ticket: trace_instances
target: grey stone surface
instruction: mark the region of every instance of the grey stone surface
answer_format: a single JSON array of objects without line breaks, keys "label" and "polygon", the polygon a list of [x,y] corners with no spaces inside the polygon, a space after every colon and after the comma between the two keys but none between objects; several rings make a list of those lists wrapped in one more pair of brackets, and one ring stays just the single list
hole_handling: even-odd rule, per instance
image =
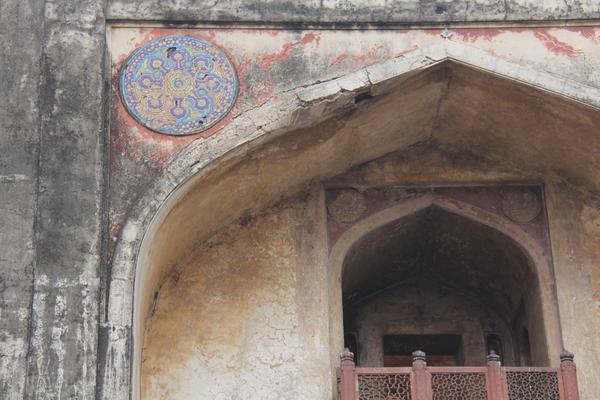
[{"label": "grey stone surface", "polygon": [[228,0],[224,1],[206,0],[199,1],[191,0],[174,1],[148,0],[108,0],[107,17],[111,19],[142,20],[147,19],[171,21],[226,21],[276,23],[283,22],[307,23],[366,24],[383,25],[388,24],[496,21],[558,20],[571,19],[591,19],[600,17],[600,6],[596,0],[542,0],[538,1],[526,0],[462,0],[458,1],[446,0],[380,0],[376,1],[354,0],[320,0],[296,1],[282,0],[263,1],[257,0]]},{"label": "grey stone surface", "polygon": [[41,66],[43,74],[40,84],[40,129],[39,184],[35,239],[36,255],[31,340],[29,351],[27,384],[25,396],[29,398],[93,398],[95,394],[98,309],[98,289],[101,254],[101,216],[103,180],[103,99],[104,81],[103,64],[105,49],[103,9],[102,2],[91,0],[74,2],[45,2],[45,19],[42,35],[44,46]]},{"label": "grey stone surface", "polygon": [[0,398],[91,399],[95,396],[100,261],[101,257],[101,219],[103,168],[103,109],[105,33],[102,1],[61,2],[9,1],[0,5],[0,167]]},{"label": "grey stone surface", "polygon": [[41,28],[43,24],[43,11],[36,1],[2,2],[0,6],[0,125],[0,399],[23,399],[26,373],[26,356],[28,348],[28,334],[31,303],[34,256],[34,213],[36,198],[38,131],[39,124],[38,109],[38,82],[40,74],[41,44]]},{"label": "grey stone surface", "polygon": [[23,393],[26,373],[26,360],[32,284],[33,260],[33,216],[35,180],[28,179],[22,182],[0,183],[0,229],[2,233],[2,252],[0,256],[0,393],[7,399],[20,399]]}]

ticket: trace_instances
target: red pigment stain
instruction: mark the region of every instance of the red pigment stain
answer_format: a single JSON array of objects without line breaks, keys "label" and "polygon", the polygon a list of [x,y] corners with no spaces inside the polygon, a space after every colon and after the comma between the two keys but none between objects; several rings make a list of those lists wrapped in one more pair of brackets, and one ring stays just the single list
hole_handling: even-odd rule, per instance
[{"label": "red pigment stain", "polygon": [[252,60],[247,58],[242,61],[236,69],[238,73],[240,76],[245,74],[245,73],[248,69],[252,63]]},{"label": "red pigment stain", "polygon": [[190,137],[172,137],[152,132],[148,129],[138,124],[130,116],[121,114],[117,118],[111,136],[111,143],[112,151],[119,156],[128,158],[140,163],[144,163],[148,165],[152,172],[158,172],[159,169],[166,166],[172,155],[185,144],[194,139]]},{"label": "red pigment stain", "polygon": [[[276,37],[283,31],[275,29],[271,29],[269,30],[261,30],[260,33],[262,34],[266,34],[272,37]],[[256,31],[253,31],[253,33],[256,33]]]},{"label": "red pigment stain", "polygon": [[320,40],[320,35],[314,32],[309,32],[304,35],[300,40],[291,42],[285,43],[280,51],[275,53],[267,54],[259,57],[257,61],[261,68],[265,71],[269,69],[274,62],[284,60],[289,58],[289,54],[291,49],[298,46],[303,46],[314,42],[318,48]]},{"label": "red pigment stain", "polygon": [[264,88],[264,89],[258,97],[256,104],[259,106],[261,106],[267,102],[272,95],[272,94],[274,90],[274,86],[271,81],[265,80],[261,80],[260,83]]},{"label": "red pigment stain", "polygon": [[148,30],[150,29],[144,28],[139,28],[138,31],[140,38],[135,42],[135,46],[136,48],[140,46],[146,42],[150,40],[158,34],[161,32],[156,29]]},{"label": "red pigment stain", "polygon": [[[548,29],[532,29],[535,37],[542,42],[547,49],[556,54],[566,55],[570,57],[574,57],[580,55],[581,51],[570,44],[560,40],[555,36],[549,33]],[[454,33],[461,36],[464,41],[469,42],[473,42],[479,39],[492,40],[499,35],[503,33],[510,32],[519,33],[526,32],[527,28],[515,28],[493,29],[487,29],[479,28],[477,29],[461,29],[453,30]],[[576,28],[576,31],[589,38],[594,37],[596,33],[594,29],[589,30],[586,28]]]},{"label": "red pigment stain", "polygon": [[339,64],[345,60],[349,57],[348,54],[345,53],[340,55],[329,64],[329,67],[331,67],[335,66]]},{"label": "red pigment stain", "polygon": [[135,43],[136,47],[139,47],[152,39],[159,38],[171,35],[185,35],[194,36],[209,41],[224,50],[223,48],[214,42],[217,36],[217,31],[219,34],[224,33],[228,33],[233,31],[233,29],[208,29],[204,31],[175,29],[155,28],[139,28],[139,34],[144,36]]},{"label": "red pigment stain", "polygon": [[597,30],[595,27],[568,27],[564,29],[568,30],[566,31],[574,32],[579,34],[587,39],[590,39],[596,42],[598,41]]},{"label": "red pigment stain", "polygon": [[121,229],[121,224],[117,223],[115,223],[113,227],[112,225],[111,232],[111,236],[116,237],[118,237],[119,234]]},{"label": "red pigment stain", "polygon": [[418,45],[414,45],[409,48],[401,51],[400,51],[393,56],[394,58],[402,56],[413,51],[417,50],[419,47]]},{"label": "red pigment stain", "polygon": [[[108,257],[108,266],[112,265],[113,260],[117,242],[116,241],[110,241],[109,246],[107,257]],[[120,236],[121,230],[122,227],[120,223],[112,222],[113,225],[110,229],[111,234],[112,238],[117,238]]]},{"label": "red pigment stain", "polygon": [[573,57],[577,56],[581,54],[581,50],[577,49],[571,45],[565,42],[561,41],[556,37],[546,31],[539,30],[534,32],[535,37],[542,42],[547,49],[556,54],[567,55],[565,56]]},{"label": "red pigment stain", "polygon": [[[366,66],[374,64],[378,62],[377,55],[380,51],[386,47],[382,44],[376,46],[367,53],[363,55],[357,55],[351,56],[353,62],[363,62]],[[386,49],[380,57],[380,59],[387,60],[398,57],[415,50],[419,48],[416,44],[411,47],[400,51],[395,54],[392,54]],[[347,53],[343,53],[334,59],[329,65],[330,68],[337,65],[348,59],[350,57]]]},{"label": "red pigment stain", "polygon": [[[380,60],[375,57],[380,51],[386,47],[382,44],[373,47],[370,51],[365,54],[352,56],[352,61],[359,63],[363,63],[363,66],[369,66],[375,64]],[[386,51],[382,54],[381,58],[386,59],[386,55],[389,59],[389,53],[390,52]]]},{"label": "red pigment stain", "polygon": [[210,29],[209,28],[208,33],[205,38],[207,40],[211,41],[215,39],[216,37],[216,32],[212,29]]},{"label": "red pigment stain", "polygon": [[480,39],[491,41],[496,37],[506,32],[506,29],[488,29],[479,28],[475,29],[459,29],[451,31],[462,37],[464,41],[472,43]]}]

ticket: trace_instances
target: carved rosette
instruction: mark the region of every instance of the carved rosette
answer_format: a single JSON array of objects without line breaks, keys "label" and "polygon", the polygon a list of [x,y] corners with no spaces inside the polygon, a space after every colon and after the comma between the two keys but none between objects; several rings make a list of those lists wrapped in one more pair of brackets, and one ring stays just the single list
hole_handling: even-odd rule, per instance
[{"label": "carved rosette", "polygon": [[331,216],[337,223],[348,224],[355,222],[363,215],[366,210],[366,205],[364,197],[359,191],[349,189],[338,192],[336,197],[328,206],[328,211]]},{"label": "carved rosette", "polygon": [[535,189],[529,188],[516,188],[506,192],[502,200],[502,210],[507,217],[516,222],[525,223],[532,221],[539,215],[542,209],[542,202],[539,194]]}]

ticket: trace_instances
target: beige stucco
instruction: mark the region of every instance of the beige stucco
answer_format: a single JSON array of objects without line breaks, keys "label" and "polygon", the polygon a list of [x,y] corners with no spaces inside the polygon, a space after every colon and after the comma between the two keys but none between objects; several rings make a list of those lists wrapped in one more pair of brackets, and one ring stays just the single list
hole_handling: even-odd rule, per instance
[{"label": "beige stucco", "polygon": [[[259,392],[261,398],[277,398],[279,383],[302,382],[320,382],[319,390],[294,393],[293,398],[331,398],[331,386],[324,383],[333,376],[341,342],[339,292],[332,291],[339,279],[331,276],[331,263],[323,231],[325,208],[320,195],[321,185],[316,186],[272,208],[233,223],[194,251],[160,290],[155,310],[148,322],[142,368],[142,384],[144,398],[185,397],[201,394],[212,395],[213,387],[228,388],[220,393],[231,395],[240,382],[256,382],[267,391]],[[508,166],[464,154],[450,153],[440,150],[434,143],[426,143],[367,164],[333,180],[330,184],[354,184],[360,186],[433,182],[455,184],[483,182],[545,181],[551,222],[554,217],[553,202],[557,198],[581,199],[577,189],[564,184],[556,186],[554,178],[515,170]],[[582,395],[593,397],[596,390],[591,366],[597,361],[591,349],[595,339],[592,333],[581,335],[581,321],[593,324],[598,316],[574,307],[577,298],[594,295],[585,273],[575,274],[560,256],[555,263],[562,328],[566,347],[577,353],[580,379],[587,384],[581,386]],[[562,217],[550,225],[554,252],[566,244],[555,225]],[[568,244],[569,251],[588,252],[572,236],[565,242],[578,244],[577,249]],[[409,205],[405,213],[425,206],[431,199],[417,205]],[[578,219],[568,217],[569,223],[578,224]],[[384,222],[385,218],[376,223],[371,222],[371,228]],[[329,288],[325,285],[329,269]],[[589,207],[579,213],[589,213]],[[395,210],[396,217],[403,214]]]},{"label": "beige stucco", "polygon": [[148,323],[142,366],[142,397],[148,399],[176,398],[181,399],[203,398],[220,399],[246,398],[279,399],[283,398],[308,399],[330,398],[326,270],[322,258],[322,248],[314,245],[323,239],[322,225],[318,223],[321,205],[319,192],[313,190],[263,214],[236,222],[196,249],[189,258],[163,285]]}]

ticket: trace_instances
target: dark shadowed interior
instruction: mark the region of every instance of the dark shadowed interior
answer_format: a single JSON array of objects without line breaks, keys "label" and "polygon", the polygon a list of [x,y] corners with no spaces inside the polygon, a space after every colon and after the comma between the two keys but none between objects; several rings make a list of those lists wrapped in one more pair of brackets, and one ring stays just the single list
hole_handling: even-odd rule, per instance
[{"label": "dark shadowed interior", "polygon": [[[501,354],[504,365],[523,365],[544,357],[530,352],[543,352],[545,347],[540,307],[540,297],[534,268],[523,250],[508,236],[486,225],[432,206],[374,230],[356,243],[349,252],[345,261],[343,276],[344,325],[347,341],[352,336],[359,366],[382,366],[394,355],[399,356],[407,354],[386,354],[385,336],[396,335],[395,348],[414,347],[428,347],[432,349],[453,349],[429,355],[428,363],[435,365],[482,365],[485,361],[485,354],[491,350]],[[448,344],[448,337],[458,338],[458,344]],[[430,335],[438,335],[439,347],[435,343],[435,336]]]}]

